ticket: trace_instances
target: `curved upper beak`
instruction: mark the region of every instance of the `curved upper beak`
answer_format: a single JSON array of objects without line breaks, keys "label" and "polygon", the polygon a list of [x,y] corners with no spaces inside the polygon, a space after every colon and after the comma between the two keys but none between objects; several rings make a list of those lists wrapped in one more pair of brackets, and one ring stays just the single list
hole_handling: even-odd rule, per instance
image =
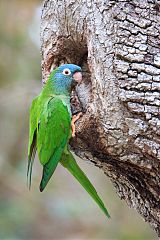
[{"label": "curved upper beak", "polygon": [[73,74],[73,78],[78,84],[79,85],[81,83],[82,79],[82,73],[80,72],[76,72]]}]

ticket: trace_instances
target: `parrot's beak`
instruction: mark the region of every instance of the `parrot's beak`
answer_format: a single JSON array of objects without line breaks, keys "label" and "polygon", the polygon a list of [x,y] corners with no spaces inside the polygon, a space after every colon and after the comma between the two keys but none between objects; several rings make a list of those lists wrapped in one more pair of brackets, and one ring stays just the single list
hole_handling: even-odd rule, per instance
[{"label": "parrot's beak", "polygon": [[82,73],[80,72],[75,72],[73,75],[73,79],[74,79],[77,84],[78,82],[78,86],[81,82],[82,80]]}]

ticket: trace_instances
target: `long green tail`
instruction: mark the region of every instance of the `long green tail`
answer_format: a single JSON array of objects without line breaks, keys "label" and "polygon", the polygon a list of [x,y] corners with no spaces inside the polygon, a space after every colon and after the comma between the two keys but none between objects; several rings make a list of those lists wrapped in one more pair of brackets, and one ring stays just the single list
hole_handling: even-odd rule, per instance
[{"label": "long green tail", "polygon": [[68,170],[78,181],[85,189],[99,206],[101,209],[109,219],[110,217],[110,216],[102,201],[98,195],[95,189],[87,177],[84,173],[80,168],[74,158],[72,154],[68,151],[68,152],[63,154],[61,159],[60,162],[61,163],[63,167],[67,168]]}]

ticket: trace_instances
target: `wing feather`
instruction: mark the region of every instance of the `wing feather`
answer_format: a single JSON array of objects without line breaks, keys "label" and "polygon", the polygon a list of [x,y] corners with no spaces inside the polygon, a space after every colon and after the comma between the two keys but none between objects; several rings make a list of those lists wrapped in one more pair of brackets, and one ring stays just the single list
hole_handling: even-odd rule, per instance
[{"label": "wing feather", "polygon": [[37,135],[37,148],[40,161],[43,166],[43,171],[42,178],[40,186],[40,191],[43,191],[49,180],[54,172],[61,157],[63,151],[68,141],[70,134],[71,129],[70,131],[71,122],[70,115],[68,111],[67,107],[62,101],[62,100],[57,97],[53,97],[46,103],[44,107],[39,120],[40,120],[39,129]]},{"label": "wing feather", "polygon": [[38,103],[38,97],[32,101],[32,102],[30,110],[30,117],[29,132],[29,136],[28,153],[28,162],[27,175],[29,190],[31,186],[31,182],[32,170],[33,164],[36,152],[36,148],[37,130],[37,121]]}]

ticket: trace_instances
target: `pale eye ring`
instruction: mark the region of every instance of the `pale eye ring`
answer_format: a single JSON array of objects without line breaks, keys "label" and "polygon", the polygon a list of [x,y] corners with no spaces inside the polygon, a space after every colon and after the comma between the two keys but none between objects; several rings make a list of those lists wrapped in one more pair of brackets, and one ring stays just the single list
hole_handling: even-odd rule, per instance
[{"label": "pale eye ring", "polygon": [[70,69],[66,68],[65,68],[62,73],[65,75],[70,75],[71,73]]}]

